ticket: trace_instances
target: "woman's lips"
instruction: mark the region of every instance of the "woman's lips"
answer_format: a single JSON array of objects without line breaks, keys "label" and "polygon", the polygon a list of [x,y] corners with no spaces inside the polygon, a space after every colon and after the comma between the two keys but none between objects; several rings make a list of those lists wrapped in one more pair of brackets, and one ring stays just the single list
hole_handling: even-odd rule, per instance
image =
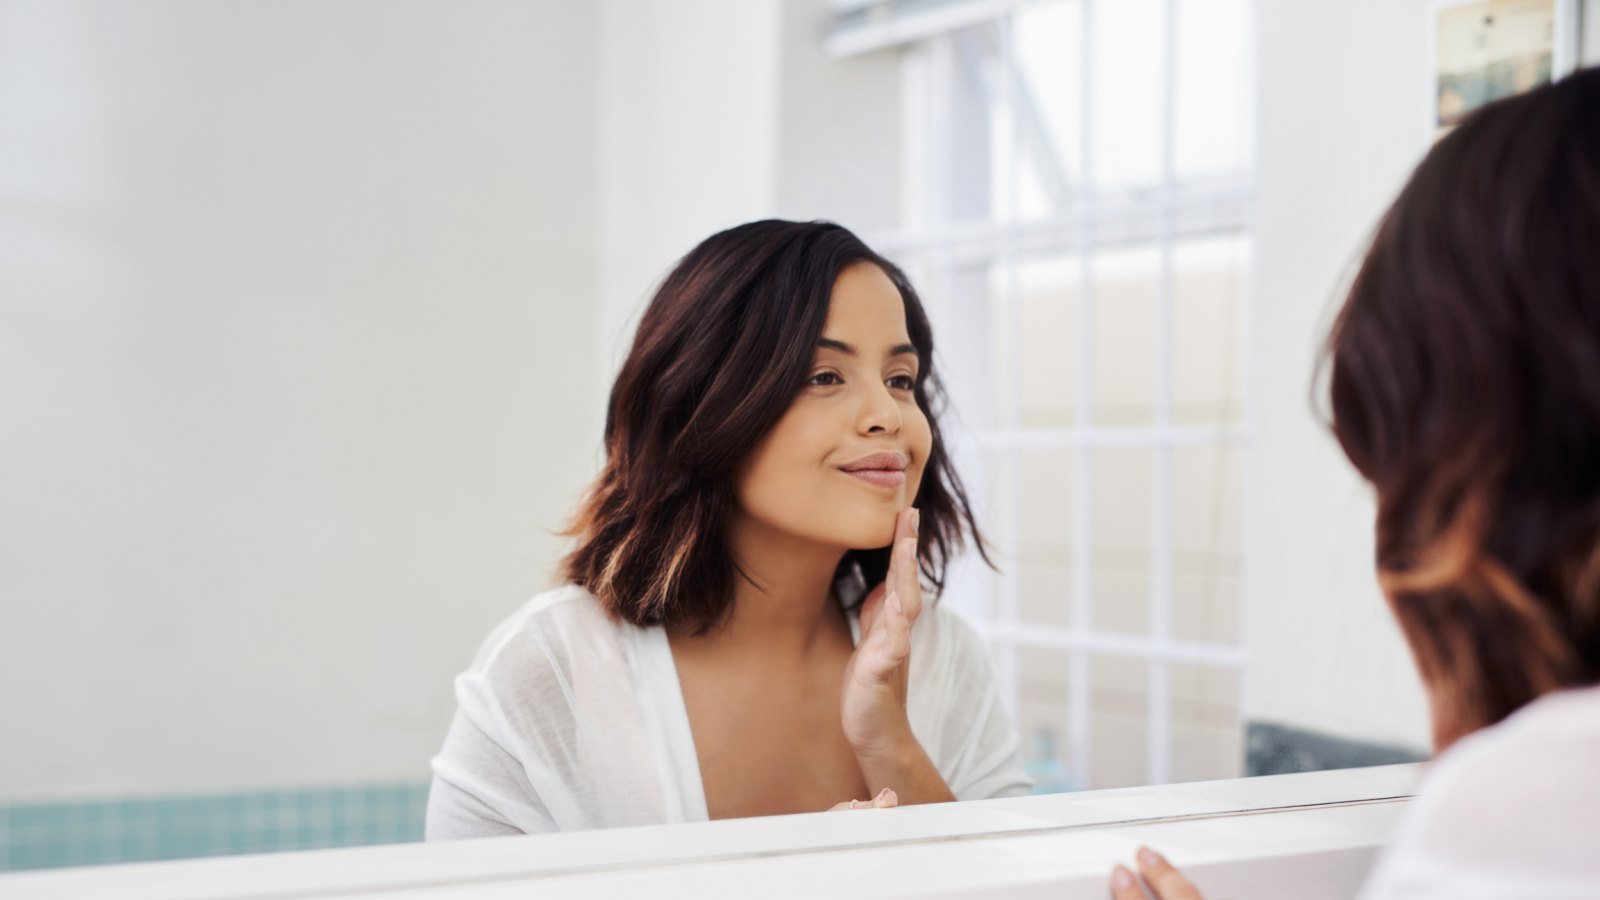
[{"label": "woman's lips", "polygon": [[905,482],[905,470],[891,469],[866,469],[842,470],[845,474],[875,486],[890,488],[895,488],[903,486]]}]

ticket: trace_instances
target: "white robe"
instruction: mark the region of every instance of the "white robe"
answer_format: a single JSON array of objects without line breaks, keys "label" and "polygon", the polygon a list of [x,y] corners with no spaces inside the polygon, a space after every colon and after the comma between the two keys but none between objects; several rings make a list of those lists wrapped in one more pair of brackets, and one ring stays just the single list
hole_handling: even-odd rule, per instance
[{"label": "white robe", "polygon": [[1548,694],[1499,723],[1460,740],[1432,763],[1404,820],[1398,838],[1382,858],[1360,900],[1509,900],[1516,897],[1543,900],[1593,900],[1600,897],[1600,686]]},{"label": "white robe", "polygon": [[[607,618],[594,595],[575,585],[538,595],[491,632],[470,669],[456,678],[458,710],[440,753],[432,761],[434,775],[427,808],[426,839],[434,840],[707,820],[708,816],[696,751],[667,635],[661,627],[641,628]],[[958,800],[1024,795],[1031,789],[1018,759],[1018,737],[997,693],[987,650],[970,626],[938,604],[929,603],[913,627],[907,710],[912,730]],[[853,639],[859,640],[859,619],[849,614]]]}]

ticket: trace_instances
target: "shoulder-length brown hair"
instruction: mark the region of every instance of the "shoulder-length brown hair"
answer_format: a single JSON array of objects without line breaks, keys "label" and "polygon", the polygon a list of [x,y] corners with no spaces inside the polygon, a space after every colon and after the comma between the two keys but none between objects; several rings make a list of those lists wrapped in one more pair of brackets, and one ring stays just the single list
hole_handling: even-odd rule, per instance
[{"label": "shoulder-length brown hair", "polygon": [[1381,584],[1432,696],[1437,747],[1498,721],[1548,691],[1600,681],[1600,70],[1589,70],[1475,113],[1432,149],[1383,219],[1328,342],[1332,429],[1350,460],[1377,491],[1376,560]]},{"label": "shoulder-length brown hair", "polygon": [[[950,461],[937,419],[945,400],[935,369],[934,341],[923,307],[903,273],[840,225],[766,219],[714,234],[686,255],[664,281],[643,314],[632,346],[611,391],[604,434],[605,464],[569,529],[579,545],[563,562],[563,577],[591,591],[609,612],[635,624],[687,626],[700,633],[722,622],[739,572],[727,549],[725,529],[735,502],[734,473],[786,411],[803,386],[823,330],[834,283],[845,268],[862,261],[878,266],[893,280],[904,302],[908,335],[924,363],[913,394],[929,420],[933,445],[914,504],[921,510],[919,565],[923,578],[938,591],[949,559],[970,539],[989,561],[965,491]],[[889,556],[887,548],[848,551],[835,575],[837,584],[854,575],[870,587],[885,578]]]}]

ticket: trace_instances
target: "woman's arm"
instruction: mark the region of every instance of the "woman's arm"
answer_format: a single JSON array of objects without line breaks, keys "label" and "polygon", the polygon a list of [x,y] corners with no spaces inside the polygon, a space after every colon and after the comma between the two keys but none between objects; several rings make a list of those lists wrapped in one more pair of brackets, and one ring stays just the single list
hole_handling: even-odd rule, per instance
[{"label": "woman's arm", "polygon": [[902,804],[950,802],[956,798],[930,757],[911,733],[908,725],[903,739],[889,746],[865,753],[858,751],[857,758],[870,791],[875,792],[891,787]]},{"label": "woman's arm", "polygon": [[[434,774],[428,797],[424,840],[431,841],[489,837],[557,830],[555,823],[539,800],[521,764],[502,744],[475,722],[468,711],[481,712],[470,706],[457,711],[440,753],[431,761]],[[483,702],[463,692],[464,705]]]}]

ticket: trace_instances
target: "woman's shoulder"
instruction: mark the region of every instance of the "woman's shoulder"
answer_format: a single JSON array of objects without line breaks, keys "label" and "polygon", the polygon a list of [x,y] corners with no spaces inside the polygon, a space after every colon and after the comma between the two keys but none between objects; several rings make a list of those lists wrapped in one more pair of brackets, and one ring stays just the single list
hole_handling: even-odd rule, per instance
[{"label": "woman's shoulder", "polygon": [[1549,694],[1504,721],[1460,740],[1430,765],[1393,852],[1392,875],[1401,880],[1408,874],[1418,880],[1544,877],[1551,896],[1567,896],[1558,885],[1575,878],[1593,883],[1600,878],[1600,859],[1591,852],[1593,837],[1600,828],[1600,717],[1600,686]]},{"label": "woman's shoulder", "polygon": [[1440,807],[1453,807],[1490,800],[1499,808],[1511,809],[1536,804],[1542,806],[1582,803],[1600,808],[1600,767],[1593,762],[1600,759],[1600,686],[1554,692],[1528,705],[1500,723],[1469,735],[1441,754],[1424,780],[1421,797],[1432,794]]},{"label": "woman's shoulder", "polygon": [[935,635],[941,642],[953,647],[967,648],[983,646],[983,640],[974,626],[961,614],[956,611],[946,602],[928,603],[923,618],[928,620]]},{"label": "woman's shoulder", "polygon": [[620,652],[623,624],[612,619],[595,596],[581,586],[568,584],[541,593],[533,597],[495,626],[480,646],[469,672],[524,685],[563,675],[585,657],[613,656]]},{"label": "woman's shoulder", "polygon": [[914,661],[919,657],[933,661],[935,670],[955,675],[972,667],[987,665],[989,660],[987,646],[978,631],[960,614],[943,602],[927,603],[913,630],[913,644],[912,657]]}]

